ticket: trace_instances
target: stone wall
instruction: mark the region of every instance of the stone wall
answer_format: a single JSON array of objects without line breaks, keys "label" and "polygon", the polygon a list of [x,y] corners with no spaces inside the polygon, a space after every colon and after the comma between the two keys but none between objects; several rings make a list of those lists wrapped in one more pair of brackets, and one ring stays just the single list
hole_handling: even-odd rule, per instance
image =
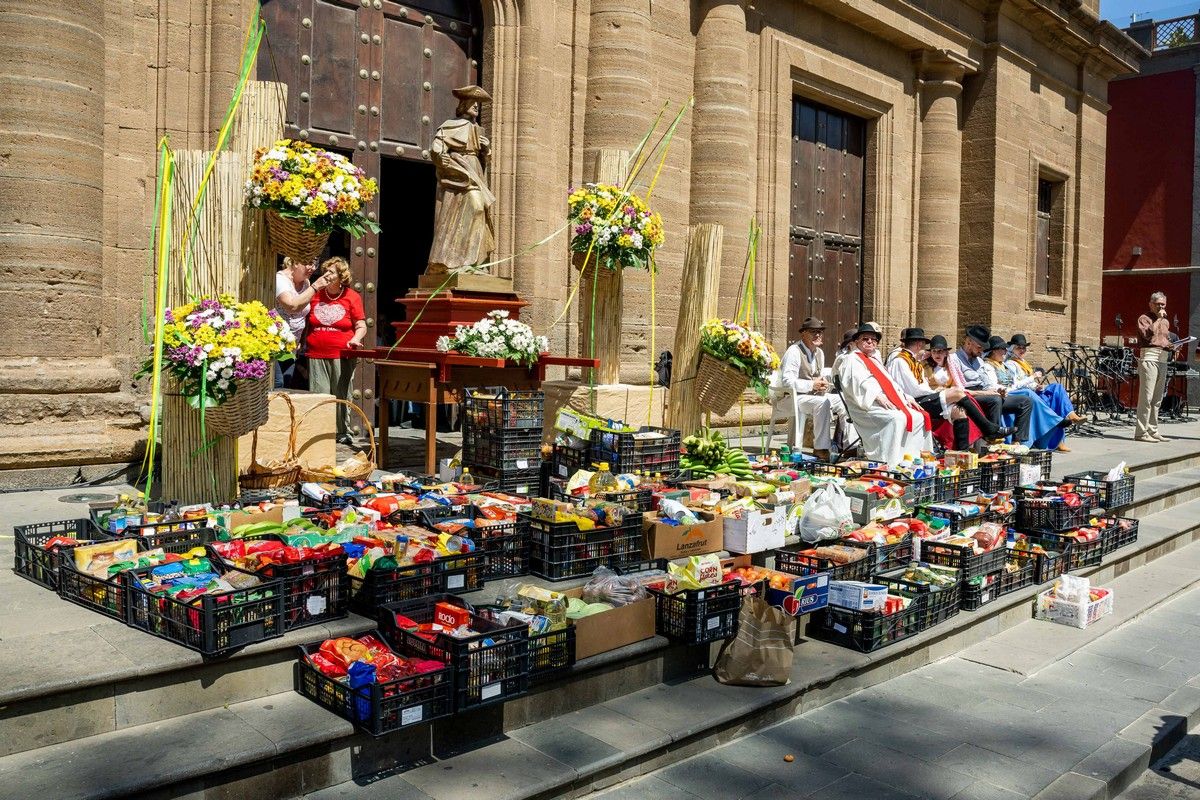
[{"label": "stone wall", "polygon": [[[488,118],[497,147],[492,179],[501,202],[499,239],[505,254],[520,250],[562,225],[566,192],[593,174],[590,159],[598,147],[633,147],[662,105],[696,100],[677,131],[651,200],[666,222],[667,242],[658,254],[655,350],[671,346],[687,225],[718,221],[726,227],[718,311],[734,312],[751,216],[763,227],[758,274],[765,328],[778,347],[787,344],[791,99],[796,93],[868,119],[864,249],[864,316],[882,322],[889,337],[916,320],[945,332],[975,318],[1034,338],[1095,340],[1098,329],[1106,81],[1134,67],[1138,50],[1087,10],[1062,0],[1012,0],[983,9],[959,0],[931,0],[921,5],[778,0],[484,0],[484,76],[495,99]],[[0,115],[0,302],[11,311],[0,319],[0,468],[130,460],[140,451],[145,390],[129,377],[145,352],[139,318],[148,269],[156,142],[166,134],[175,149],[207,147],[230,97],[250,8],[249,0],[89,0],[57,9],[15,0],[0,11],[0,83],[9,99]],[[535,328],[550,335],[554,349],[578,352],[581,337],[575,312],[553,325],[576,281],[561,234],[552,244],[516,258],[511,270]],[[1031,225],[1038,170],[1060,174],[1067,186],[1063,291],[1059,301],[1031,296]],[[645,273],[626,275],[622,380],[647,381],[651,362],[649,280]],[[654,161],[638,182],[643,193],[658,164]]]}]

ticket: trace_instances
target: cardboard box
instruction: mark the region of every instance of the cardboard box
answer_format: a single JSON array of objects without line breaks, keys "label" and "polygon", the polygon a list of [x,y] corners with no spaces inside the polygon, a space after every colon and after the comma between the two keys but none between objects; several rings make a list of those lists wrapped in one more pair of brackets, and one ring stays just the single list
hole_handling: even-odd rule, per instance
[{"label": "cardboard box", "polygon": [[643,517],[643,553],[647,559],[676,559],[716,552],[722,550],[724,534],[724,519],[707,512],[699,512],[698,516],[704,521],[688,526],[666,524],[657,513],[647,514]]},{"label": "cardboard box", "polygon": [[958,467],[961,469],[972,469],[978,466],[978,454],[968,451],[946,451],[943,457],[943,462],[946,467]]},{"label": "cardboard box", "polygon": [[853,520],[856,524],[865,525],[871,522],[875,510],[887,503],[888,499],[866,490],[847,485],[844,492],[849,500]]},{"label": "cardboard box", "polygon": [[831,581],[829,585],[829,605],[845,608],[865,611],[882,609],[886,601],[888,591],[886,586],[858,581]]},{"label": "cardboard box", "polygon": [[[295,407],[296,420],[300,423],[296,439],[297,457],[302,464],[313,467],[326,466],[337,463],[335,436],[336,432],[335,410],[342,407],[331,404],[325,405],[309,414],[305,412],[322,402],[333,399],[331,395],[277,389],[287,395]],[[286,403],[280,399],[270,403],[268,421],[258,429],[257,460],[261,463],[284,458],[291,429],[291,418]],[[253,433],[239,437],[237,449],[239,473],[244,472],[250,464],[253,439]],[[361,426],[361,420],[356,419],[353,424]]]},{"label": "cardboard box", "polygon": [[746,512],[741,518],[723,517],[724,523],[723,543],[724,549],[732,553],[750,554],[783,547],[787,533],[787,526],[791,506],[781,505],[772,510]]},{"label": "cardboard box", "polygon": [[253,508],[226,512],[218,516],[218,524],[228,532],[244,524],[263,522],[283,522],[283,506],[279,505],[264,511]]},{"label": "cardboard box", "polygon": [[[655,636],[655,600],[652,596],[627,605],[594,615],[574,620],[576,636],[575,653],[577,661],[595,655],[617,649]],[[562,591],[564,596],[582,598],[582,586]]]},{"label": "cardboard box", "polygon": [[[827,607],[829,596],[829,573],[821,572],[806,576],[796,576],[771,570],[773,576],[785,576],[784,588],[773,588],[767,584],[763,598],[768,604],[779,607],[786,613],[792,616],[798,616]],[[722,560],[722,568],[729,569],[752,566],[751,555],[739,555]]]}]

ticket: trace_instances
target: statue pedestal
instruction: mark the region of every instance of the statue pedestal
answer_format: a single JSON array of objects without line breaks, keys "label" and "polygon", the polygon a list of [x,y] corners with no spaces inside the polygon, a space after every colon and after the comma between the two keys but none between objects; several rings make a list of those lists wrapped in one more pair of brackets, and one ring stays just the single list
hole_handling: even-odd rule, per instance
[{"label": "statue pedestal", "polygon": [[[456,287],[447,286],[436,292],[446,279],[438,276],[422,276],[421,285],[398,300],[405,307],[405,321],[392,323],[398,339],[404,337],[401,347],[434,349],[439,336],[453,336],[457,326],[474,324],[492,310],[507,310],[511,319],[519,319],[520,309],[528,304],[511,291],[511,280],[487,275],[458,275],[450,280]],[[483,285],[499,286],[502,291],[483,291],[470,288]],[[434,282],[430,288],[423,285],[430,281]],[[412,320],[416,320],[410,332],[409,327]]]}]

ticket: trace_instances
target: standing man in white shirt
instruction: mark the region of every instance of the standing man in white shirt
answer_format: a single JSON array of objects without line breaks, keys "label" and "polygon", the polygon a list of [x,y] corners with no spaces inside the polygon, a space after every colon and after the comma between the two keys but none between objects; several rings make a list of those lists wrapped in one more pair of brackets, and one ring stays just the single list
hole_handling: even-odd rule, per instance
[{"label": "standing man in white shirt", "polygon": [[[819,318],[807,317],[802,324],[798,341],[787,348],[781,363],[780,372],[781,396],[774,402],[785,402],[784,397],[794,396],[796,405],[812,418],[814,435],[813,440],[814,455],[821,460],[829,460],[832,441],[831,430],[835,416],[844,416],[844,409],[840,398],[829,393],[831,384],[823,375],[825,362],[822,348],[825,325]],[[798,435],[793,424],[789,437],[789,446],[798,447],[800,443],[793,440]]]}]

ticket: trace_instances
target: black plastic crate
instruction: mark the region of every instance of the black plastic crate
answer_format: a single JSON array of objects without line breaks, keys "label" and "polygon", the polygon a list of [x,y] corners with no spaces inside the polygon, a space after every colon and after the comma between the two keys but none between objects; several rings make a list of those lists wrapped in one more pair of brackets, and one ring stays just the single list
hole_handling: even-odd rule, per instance
[{"label": "black plastic crate", "polygon": [[683,590],[671,595],[656,589],[647,590],[655,597],[656,609],[656,632],[672,641],[688,645],[698,645],[734,637],[737,633],[739,616],[742,603],[741,583],[736,580],[711,587]]},{"label": "black plastic crate", "polygon": [[[254,572],[267,580],[282,580],[284,595],[284,631],[290,630],[349,616],[350,577],[347,571],[346,556],[344,552],[317,558],[311,558],[288,564],[271,563]],[[283,537],[269,534],[244,537],[246,541],[257,539],[269,539],[284,541]],[[229,560],[218,554],[216,550],[210,547],[210,557],[228,564]]]},{"label": "black plastic crate", "polygon": [[[976,495],[981,491],[981,468],[977,466],[972,468],[960,469],[958,477],[958,483],[956,487],[956,494],[950,498],[945,499],[950,500],[960,497]],[[939,500],[938,502],[943,502],[946,500]]]},{"label": "black plastic crate", "polygon": [[1018,559],[1018,567],[1010,570],[1007,566],[979,577],[978,582],[974,579],[966,582],[962,588],[961,608],[971,612],[1002,596],[1034,584],[1036,572],[1034,559]]},{"label": "black plastic crate", "polygon": [[530,569],[533,574],[551,580],[590,576],[600,566],[616,569],[641,561],[642,545],[642,514],[629,512],[619,525],[582,532],[573,522],[550,522],[522,514],[518,516],[528,523],[531,538]]},{"label": "black plastic crate", "polygon": [[971,546],[954,544],[928,539],[921,542],[920,553],[921,560],[933,565],[955,569],[960,572],[960,579],[964,582],[976,577],[985,575],[1003,567],[1006,559],[1006,549],[1002,543],[994,549],[977,555]]},{"label": "black plastic crate", "polygon": [[374,618],[381,605],[420,598],[444,591],[444,578],[436,562],[400,566],[393,569],[374,569],[367,571],[364,577],[350,576],[350,608],[363,615]]},{"label": "black plastic crate", "polygon": [[834,478],[847,476],[851,471],[837,464],[815,461],[805,461],[795,465],[794,468],[799,472],[807,474],[812,477],[823,478]]},{"label": "black plastic crate", "polygon": [[1020,462],[1014,458],[1010,458],[991,462],[984,462],[979,465],[980,473],[980,491],[989,494],[1013,489],[1018,485],[1020,476]]},{"label": "black plastic crate", "polygon": [[1105,480],[1106,472],[1100,471],[1089,471],[1068,475],[1063,479],[1065,483],[1073,483],[1082,489],[1096,492],[1099,506],[1109,511],[1114,511],[1132,503],[1134,498],[1134,490],[1135,480],[1133,474],[1127,474],[1115,481]]},{"label": "black plastic crate", "polygon": [[1010,548],[1008,555],[1009,560],[1017,561],[1023,564],[1028,562],[1033,564],[1033,571],[1034,581],[1039,584],[1046,583],[1051,581],[1063,574],[1066,563],[1063,551],[1049,548],[1046,544],[1042,544],[1044,552],[1040,552]]},{"label": "black plastic crate", "polygon": [[437,671],[364,686],[352,690],[346,682],[324,675],[308,661],[309,654],[317,652],[321,645],[317,643],[299,646],[300,655],[294,670],[295,689],[298,693],[355,725],[361,731],[376,737],[452,715],[453,711],[453,669],[449,666]]},{"label": "black plastic crate", "polygon": [[106,578],[99,578],[79,570],[75,567],[72,550],[58,552],[58,595],[68,601],[122,622],[127,622],[129,611],[128,589],[120,573]]},{"label": "black plastic crate", "polygon": [[951,474],[939,474],[933,478],[933,490],[929,502],[937,503],[952,500],[960,495],[959,487],[963,476],[961,472]]},{"label": "black plastic crate", "polygon": [[1087,542],[1078,540],[1065,534],[1046,532],[1040,532],[1029,536],[1030,541],[1036,541],[1048,550],[1052,549],[1062,553],[1061,561],[1063,566],[1062,572],[1070,572],[1085,567],[1099,565],[1104,555],[1103,548],[1104,544],[1102,536],[1094,541]]},{"label": "black plastic crate", "polygon": [[[576,663],[576,632],[574,623],[569,621],[566,628],[539,633],[529,632],[530,684],[536,684],[569,669]],[[475,611],[493,621],[498,622],[499,608],[495,606],[476,606]]]},{"label": "black plastic crate", "polygon": [[957,614],[960,607],[962,580],[958,578],[952,586],[938,587],[917,581],[905,579],[903,575],[906,569],[901,569],[877,573],[871,578],[872,582],[886,586],[890,594],[914,597],[925,596],[927,602],[923,604],[919,622],[923,630],[941,622]]},{"label": "black plastic crate", "polygon": [[88,518],[28,524],[14,526],[14,573],[51,590],[58,590],[59,552],[70,552],[74,546],[66,546],[50,550],[45,549],[46,543],[56,536],[73,538],[84,544],[108,537],[99,537]]},{"label": "black plastic crate", "polygon": [[1028,496],[1020,498],[1016,501],[1016,518],[1015,527],[1022,532],[1042,531],[1061,532],[1076,529],[1087,524],[1091,515],[1091,510],[1085,497],[1079,505],[1073,506],[1069,505],[1056,495],[1047,494],[1042,496]]},{"label": "black plastic crate", "polygon": [[587,447],[579,448],[571,447],[567,445],[555,444],[552,459],[552,477],[564,479],[568,479],[577,471],[591,468],[590,443]]},{"label": "black plastic crate", "polygon": [[956,535],[969,527],[987,522],[1005,523],[1005,515],[993,511],[983,510],[977,514],[968,514],[949,508],[939,508],[934,505],[920,507],[919,512],[926,517],[940,519],[946,521],[947,525],[938,531],[947,532],[951,535]]},{"label": "black plastic crate", "polygon": [[829,606],[815,613],[808,627],[809,635],[861,652],[871,652],[915,635],[923,630],[922,622],[928,615],[925,608],[928,601],[924,595],[912,596],[909,608],[890,614]]},{"label": "black plastic crate", "polygon": [[[530,533],[527,523],[521,519],[500,522],[487,519],[476,506],[468,506],[460,509],[449,507],[422,511],[421,521],[425,526],[437,530],[437,524],[457,520],[467,520],[479,527],[465,529],[462,533],[474,542],[478,559],[483,559],[483,570],[476,578],[484,581],[504,577],[522,575],[528,573]],[[466,587],[445,586],[445,591],[460,591]],[[470,563],[458,565],[472,567]]]},{"label": "black plastic crate", "polygon": [[484,466],[471,466],[472,476],[489,490],[502,491],[512,494],[530,497],[536,497],[540,486],[540,462],[531,462],[532,468],[525,470],[506,470],[496,469]]},{"label": "black plastic crate", "polygon": [[[656,473],[673,473],[679,469],[681,436],[678,430],[643,425],[637,432],[618,432],[593,428],[590,433],[591,457],[594,463],[607,462],[614,473],[630,473],[638,470]],[[650,439],[635,438],[640,434],[659,433],[663,436]]]},{"label": "black plastic crate", "polygon": [[479,467],[506,472],[536,470],[540,467],[542,436],[541,428],[532,429],[492,431],[464,428],[462,462],[474,475]]},{"label": "black plastic crate", "polygon": [[602,499],[609,502],[618,503],[635,512],[647,513],[653,510],[653,492],[648,488],[638,488],[636,489],[604,492],[597,495]]},{"label": "black plastic crate", "polygon": [[147,530],[148,526],[139,526],[128,530],[122,534],[104,534],[109,540],[126,539],[137,539],[144,550],[161,549],[168,553],[184,554],[197,548],[202,548],[218,539],[218,529],[186,522],[182,523],[176,522],[153,526],[153,530]]},{"label": "black plastic crate", "polygon": [[1036,466],[1040,468],[1041,472],[1041,480],[1046,481],[1050,480],[1052,472],[1052,467],[1053,451],[1034,449],[1017,456],[1018,463],[1023,466]]},{"label": "black plastic crate", "polygon": [[454,670],[455,694],[455,712],[500,703],[527,693],[530,681],[530,649],[528,629],[524,623],[501,625],[477,613],[471,613],[471,626],[478,634],[460,639],[440,632],[431,641],[396,625],[395,614],[401,614],[419,624],[433,623],[435,603],[443,601],[472,610],[458,597],[443,594],[421,599],[390,604],[379,610],[380,634],[401,655],[415,655],[449,664]]},{"label": "black plastic crate", "polygon": [[518,430],[537,430],[540,436],[544,421],[544,393],[540,390],[513,390],[502,387],[476,387],[464,389],[462,405],[463,433],[470,429],[501,431]]},{"label": "black plastic crate", "polygon": [[876,566],[872,544],[852,541],[839,541],[838,545],[854,547],[867,551],[862,559],[845,564],[837,564],[831,559],[818,556],[802,554],[803,550],[813,549],[821,545],[801,544],[775,550],[777,571],[799,576],[804,576],[820,572],[830,572],[830,580],[841,581],[868,581]]},{"label": "black plastic crate", "polygon": [[[140,578],[154,568],[140,568],[123,573],[129,604],[128,623],[132,626],[210,657],[262,641],[282,636],[284,632],[284,588],[281,580],[263,580],[256,586],[200,596],[190,601],[183,601],[152,593],[143,586]],[[252,574],[210,559],[214,570],[223,574],[238,572],[248,576]]]},{"label": "black plastic crate", "polygon": [[1108,523],[1102,534],[1103,554],[1106,555],[1120,548],[1135,543],[1138,538],[1139,523],[1137,519],[1121,517],[1109,517],[1104,520]]},{"label": "black plastic crate", "polygon": [[439,592],[468,592],[482,589],[485,584],[485,576],[487,568],[487,560],[484,552],[478,549],[472,552],[440,557],[435,562],[439,575]]},{"label": "black plastic crate", "polygon": [[875,550],[874,571],[879,572],[892,570],[904,566],[912,560],[913,548],[912,534],[908,534],[900,541],[892,544],[874,545]]}]

